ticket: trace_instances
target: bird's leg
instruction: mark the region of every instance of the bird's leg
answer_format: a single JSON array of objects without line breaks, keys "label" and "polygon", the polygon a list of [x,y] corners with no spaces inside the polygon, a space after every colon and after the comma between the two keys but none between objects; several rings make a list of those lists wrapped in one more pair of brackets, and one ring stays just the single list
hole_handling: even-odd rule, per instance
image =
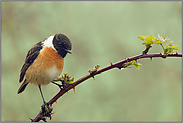
[{"label": "bird's leg", "polygon": [[48,103],[45,102],[41,89],[41,87],[42,86],[38,85],[40,91],[43,101],[44,104],[41,106],[42,110],[42,116],[43,114],[42,120],[45,121],[47,120],[43,117],[47,116],[45,117],[50,117],[50,121],[51,119],[51,114],[53,113],[51,113],[53,109],[52,110],[52,105]]},{"label": "bird's leg", "polygon": [[43,101],[44,104],[46,104],[46,103],[43,96],[42,92],[41,87],[42,86],[38,85],[40,91]]}]

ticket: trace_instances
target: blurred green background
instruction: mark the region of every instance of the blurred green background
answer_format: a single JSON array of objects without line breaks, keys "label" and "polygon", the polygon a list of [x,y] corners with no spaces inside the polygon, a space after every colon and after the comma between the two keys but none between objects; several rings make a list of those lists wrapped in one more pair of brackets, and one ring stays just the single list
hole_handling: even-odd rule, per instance
[{"label": "blurred green background", "polygon": [[[63,72],[67,72],[71,75],[74,75],[76,80],[88,74],[88,69],[92,69],[98,63],[102,68],[109,65],[110,61],[114,63],[124,59],[124,57],[131,57],[142,53],[145,48],[142,44],[142,41],[137,38],[140,35],[154,35],[156,38],[159,33],[164,37],[170,37],[174,44],[180,47],[180,54],[182,50],[182,31],[181,14],[182,10],[181,1],[169,1],[153,2],[135,1],[131,2],[127,1],[111,1],[107,2],[89,1],[50,1],[41,2],[35,1],[27,2],[23,1],[15,2],[11,1],[7,2],[3,1],[1,4],[1,22],[2,26],[1,33],[1,56],[2,60],[1,79],[1,121],[14,121],[18,122],[23,121],[30,121],[29,118],[35,118],[39,111],[42,104],[41,96],[37,86],[30,84],[23,93],[17,95],[17,91],[21,84],[18,82],[19,78],[20,70],[24,61],[27,51],[36,43],[55,33],[62,33],[68,36],[72,43],[72,55],[67,55]],[[133,66],[123,70],[115,69],[106,72],[96,76],[95,80],[90,79],[77,86],[75,94],[72,89],[58,100],[53,106],[53,110],[52,121],[69,122],[94,121],[150,121],[154,122],[169,121],[182,121],[182,98],[181,67],[182,59],[175,57],[164,59],[158,58],[138,60],[143,66],[138,70]],[[47,102],[59,91],[59,88],[52,84],[46,86],[42,86],[44,96]],[[160,46],[153,45],[149,53],[159,53],[163,51]]]}]

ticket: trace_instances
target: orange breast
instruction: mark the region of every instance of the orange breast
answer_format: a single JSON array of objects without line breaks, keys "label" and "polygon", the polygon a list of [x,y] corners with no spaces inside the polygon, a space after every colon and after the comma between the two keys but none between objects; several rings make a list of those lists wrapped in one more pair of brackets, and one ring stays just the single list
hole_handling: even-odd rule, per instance
[{"label": "orange breast", "polygon": [[57,53],[55,50],[50,47],[45,47],[41,53],[40,51],[40,53],[31,66],[27,69],[26,74],[26,79],[31,83],[38,84],[42,85],[50,83],[50,81],[54,80],[55,79],[60,76],[61,73],[63,68],[64,63],[64,59],[58,54]]}]

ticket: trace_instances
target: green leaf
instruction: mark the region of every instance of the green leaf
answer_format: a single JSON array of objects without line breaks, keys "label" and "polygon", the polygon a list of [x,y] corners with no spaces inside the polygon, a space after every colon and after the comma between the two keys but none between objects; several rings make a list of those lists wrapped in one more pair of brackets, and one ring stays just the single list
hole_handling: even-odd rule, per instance
[{"label": "green leaf", "polygon": [[[146,51],[150,50],[148,49],[153,46],[150,45],[155,44],[161,45],[162,49],[163,48],[165,56],[166,55],[169,53],[173,53],[173,50],[180,50],[180,48],[178,46],[174,45],[172,45],[173,41],[171,41],[168,45],[167,44],[164,48],[163,43],[165,43],[171,39],[169,37],[165,38],[164,38],[160,35],[158,33],[158,38],[156,38],[152,35],[146,36],[141,36],[141,35],[137,37],[143,41],[143,42],[142,44],[146,46],[146,50],[147,48],[148,50],[147,49]],[[127,63],[129,64],[125,64],[125,66],[129,66],[131,64]],[[133,65],[136,65],[136,63],[133,63]]]},{"label": "green leaf", "polygon": [[152,43],[154,44],[161,44],[163,43],[159,40],[157,40]]},{"label": "green leaf", "polygon": [[144,41],[145,40],[145,36],[138,36],[138,38]]},{"label": "green leaf", "polygon": [[173,53],[173,50],[180,50],[180,48],[178,46],[174,45],[172,45],[173,41],[172,41],[167,45],[165,47],[164,54]]},{"label": "green leaf", "polygon": [[144,41],[143,44],[153,44],[153,40],[157,40],[156,39],[153,35],[148,35],[150,36],[146,36]]},{"label": "green leaf", "polygon": [[143,45],[148,45],[153,44],[153,41],[149,40],[144,40]]},{"label": "green leaf", "polygon": [[175,50],[180,50],[180,48],[178,46],[174,45],[172,45],[172,48]]},{"label": "green leaf", "polygon": [[137,69],[141,68],[139,67],[143,65],[142,64],[138,63],[134,65],[138,68]]},{"label": "green leaf", "polygon": [[162,36],[158,34],[158,37],[162,42],[164,39]]},{"label": "green leaf", "polygon": [[164,43],[170,40],[170,38],[168,37],[162,42]]},{"label": "green leaf", "polygon": [[159,39],[154,40],[154,44],[162,44],[168,41],[170,38],[168,36],[166,39],[162,37],[162,36],[158,34],[158,37]]},{"label": "green leaf", "polygon": [[173,42],[172,40],[168,45],[165,46],[165,49],[167,49],[171,48],[171,46]]},{"label": "green leaf", "polygon": [[72,84],[74,83],[74,76],[71,78],[70,78],[69,82],[67,83]]},{"label": "green leaf", "polygon": [[143,65],[141,64],[136,62],[136,60],[132,60],[134,61],[127,62],[125,65],[125,67],[132,65],[134,65],[138,68],[137,69],[141,68],[139,67]]},{"label": "green leaf", "polygon": [[[149,36],[138,36],[139,39],[143,40],[144,42],[143,42],[143,45],[147,45],[147,44],[162,44],[166,42],[171,38],[167,37],[166,39],[162,37],[161,35],[158,34],[158,38],[155,38],[153,35],[149,35]],[[159,39],[158,39],[159,38]]]},{"label": "green leaf", "polygon": [[150,36],[139,36],[137,37],[143,41],[143,43],[141,44],[146,45],[150,45],[154,43],[152,42],[158,40],[152,35],[148,35]]}]

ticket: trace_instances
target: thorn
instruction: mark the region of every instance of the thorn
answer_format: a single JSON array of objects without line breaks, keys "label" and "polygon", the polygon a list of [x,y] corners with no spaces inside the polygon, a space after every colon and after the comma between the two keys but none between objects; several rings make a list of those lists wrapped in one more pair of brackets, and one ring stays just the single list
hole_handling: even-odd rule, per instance
[{"label": "thorn", "polygon": [[110,60],[111,67],[113,65],[111,61]]},{"label": "thorn", "polygon": [[93,71],[89,70],[88,71],[95,81],[94,74],[96,71]]},{"label": "thorn", "polygon": [[95,80],[94,76],[92,76],[94,80]]},{"label": "thorn", "polygon": [[152,57],[149,58],[152,60]]},{"label": "thorn", "polygon": [[75,87],[73,87],[74,92],[75,94]]},{"label": "thorn", "polygon": [[129,62],[129,58],[127,58],[127,62]]},{"label": "thorn", "polygon": [[32,123],[33,121],[33,119],[29,118],[31,121]]}]

